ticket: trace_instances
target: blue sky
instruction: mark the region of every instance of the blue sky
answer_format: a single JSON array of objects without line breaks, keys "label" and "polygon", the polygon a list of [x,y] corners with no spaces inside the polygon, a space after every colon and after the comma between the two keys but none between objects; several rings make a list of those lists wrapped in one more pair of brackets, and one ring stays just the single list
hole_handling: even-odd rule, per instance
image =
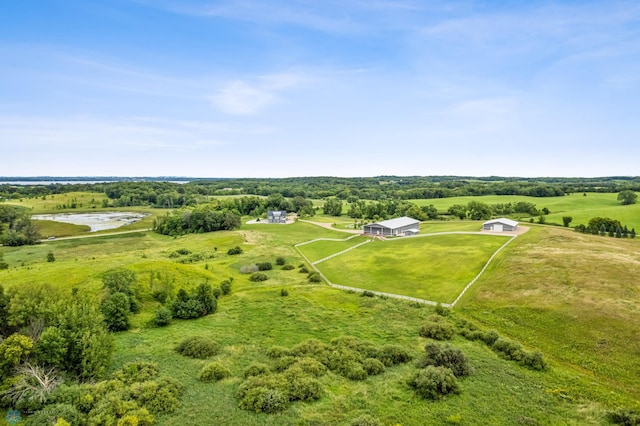
[{"label": "blue sky", "polygon": [[24,0],[0,2],[0,176],[51,175],[241,177],[418,175],[579,176],[640,175],[640,3],[633,1],[561,1],[253,0]]}]

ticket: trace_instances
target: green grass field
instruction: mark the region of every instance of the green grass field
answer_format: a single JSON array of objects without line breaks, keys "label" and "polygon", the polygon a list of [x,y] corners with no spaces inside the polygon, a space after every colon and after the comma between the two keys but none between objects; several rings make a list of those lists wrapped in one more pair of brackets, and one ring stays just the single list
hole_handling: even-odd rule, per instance
[{"label": "green grass field", "polygon": [[439,235],[381,241],[377,240],[315,265],[332,283],[359,288],[414,297],[444,303],[451,303],[471,280],[477,275],[494,252],[509,240],[505,236],[445,234]]},{"label": "green grass field", "polygon": [[[37,214],[79,211],[90,211],[93,209],[101,209],[103,199],[107,199],[107,196],[102,192],[97,192],[93,193],[87,192],[71,192],[63,194],[55,194],[42,197],[24,198],[17,200],[4,201],[7,204],[18,205],[32,210],[32,214]],[[74,201],[76,205],[76,208],[69,207]],[[68,206],[65,208],[59,208],[57,207]]]},{"label": "green grass field", "polygon": [[317,241],[298,246],[298,248],[311,262],[315,262],[333,254],[347,249],[367,240],[365,237],[355,236],[344,241]]},{"label": "green grass field", "polygon": [[455,204],[465,205],[474,200],[489,204],[527,202],[534,203],[539,210],[547,206],[551,213],[547,217],[547,223],[563,224],[562,216],[571,216],[573,220],[570,225],[586,224],[593,216],[608,217],[619,220],[630,228],[634,227],[640,231],[640,204],[624,206],[620,204],[615,193],[588,193],[585,197],[581,193],[577,193],[562,197],[543,197],[509,196],[458,197],[433,199],[409,200],[420,206],[432,204],[441,212],[445,212],[451,206]]},{"label": "green grass field", "polygon": [[[151,360],[159,363],[161,373],[178,379],[188,387],[177,412],[157,419],[159,425],[210,424],[271,425],[348,424],[360,414],[371,414],[384,425],[445,424],[459,418],[462,425],[595,425],[606,424],[605,411],[620,406],[640,406],[640,314],[640,289],[634,277],[640,274],[640,241],[585,235],[561,228],[535,226],[506,246],[452,312],[454,319],[468,319],[523,343],[528,350],[541,350],[552,366],[548,372],[533,372],[502,358],[482,344],[456,336],[450,343],[468,355],[475,374],[461,381],[462,393],[434,403],[419,399],[405,383],[415,368],[412,363],[388,369],[384,375],[353,382],[331,373],[321,379],[326,394],[316,403],[294,403],[289,410],[277,415],[257,414],[239,409],[236,394],[243,369],[252,362],[268,362],[264,351],[272,345],[292,346],[311,337],[327,342],[336,336],[351,335],[380,345],[391,343],[402,345],[418,356],[427,340],[418,336],[418,330],[434,309],[393,299],[370,298],[308,282],[305,274],[273,268],[267,281],[255,284],[238,271],[243,265],[285,257],[287,263],[297,266],[304,261],[293,245],[318,238],[346,238],[348,234],[299,222],[287,226],[243,225],[241,229],[173,238],[149,232],[52,241],[28,247],[0,247],[10,269],[0,271],[0,284],[6,288],[50,283],[70,291],[73,287],[100,300],[102,274],[120,266],[137,272],[139,292],[144,300],[142,312],[133,317],[133,330],[115,334],[116,346],[112,371],[133,360]],[[356,279],[371,273],[371,278],[401,289],[407,282],[396,277],[405,274],[440,283],[458,279],[466,284],[505,238],[473,234],[376,241],[319,265],[339,274],[358,264],[370,269],[349,275]],[[165,329],[148,325],[158,304],[149,295],[157,285],[191,288],[205,280],[215,286],[226,278],[234,278],[232,294],[220,298],[217,313],[197,320],[177,321]],[[214,384],[205,384],[195,380],[202,363],[173,353],[173,348],[183,337],[206,334],[223,344],[222,353],[214,358],[230,368],[234,376]],[[480,222],[422,223],[421,233],[449,230],[478,230]],[[184,264],[169,255],[182,248],[207,257],[203,260]],[[226,255],[228,248],[240,245],[245,252],[237,256]],[[439,278],[425,275],[432,270],[441,270]],[[46,262],[47,252],[54,252],[55,262]],[[443,295],[445,299],[455,292],[452,285]],[[289,297],[279,296],[282,288],[289,290]],[[340,259],[344,267],[329,264]],[[324,249],[316,247],[318,257]]]}]

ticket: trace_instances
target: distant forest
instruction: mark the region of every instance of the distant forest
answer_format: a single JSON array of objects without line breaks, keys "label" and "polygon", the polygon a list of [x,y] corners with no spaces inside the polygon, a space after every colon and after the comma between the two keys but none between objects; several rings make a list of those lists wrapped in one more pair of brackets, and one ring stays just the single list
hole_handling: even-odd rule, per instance
[{"label": "distant forest", "polygon": [[[402,200],[446,198],[459,196],[518,195],[537,197],[563,196],[570,193],[597,192],[615,193],[625,190],[640,191],[640,177],[564,178],[525,178],[439,176],[417,177],[380,176],[359,178],[321,177],[218,179],[193,179],[187,182],[187,178],[55,178],[61,181],[70,182],[74,179],[81,179],[84,183],[54,183],[43,185],[14,185],[0,182],[0,198],[16,199],[26,197],[34,197],[80,191],[104,192],[111,201],[110,205],[115,207],[138,206],[142,205],[166,208],[173,208],[198,204],[204,196],[237,195],[251,195],[266,196],[279,194],[286,198],[324,199],[330,197],[351,202],[358,200]],[[28,181],[28,178],[5,178],[4,181],[15,180]],[[34,182],[53,178],[39,177],[30,179]],[[86,183],[91,181],[120,180],[113,182]],[[176,183],[180,179],[184,179],[186,183]]]}]

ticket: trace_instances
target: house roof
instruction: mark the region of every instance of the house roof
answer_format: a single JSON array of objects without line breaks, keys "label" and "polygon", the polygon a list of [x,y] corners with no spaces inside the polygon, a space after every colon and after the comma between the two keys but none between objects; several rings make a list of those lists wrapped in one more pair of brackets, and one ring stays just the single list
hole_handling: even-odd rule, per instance
[{"label": "house roof", "polygon": [[497,218],[499,219],[494,219],[486,222],[483,224],[489,224],[500,223],[508,225],[514,227],[518,225],[517,221],[505,218]]},{"label": "house roof", "polygon": [[418,220],[406,216],[403,217],[387,220],[368,225],[368,226],[375,225],[381,226],[386,228],[395,229],[406,226],[419,224]]}]

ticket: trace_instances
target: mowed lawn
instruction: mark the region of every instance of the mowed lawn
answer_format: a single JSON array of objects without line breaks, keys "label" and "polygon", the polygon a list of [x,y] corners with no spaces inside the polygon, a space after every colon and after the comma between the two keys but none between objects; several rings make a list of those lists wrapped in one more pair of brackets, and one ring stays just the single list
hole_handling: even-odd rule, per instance
[{"label": "mowed lawn", "polygon": [[311,262],[314,262],[325,258],[333,254],[340,252],[368,240],[365,237],[359,236],[342,241],[328,241],[324,240],[311,242],[297,247]]},{"label": "mowed lawn", "polygon": [[316,265],[319,270],[333,283],[347,286],[408,296],[449,304],[479,272],[494,252],[509,240],[503,236],[468,234],[444,234],[431,236],[381,241],[377,240]]}]

